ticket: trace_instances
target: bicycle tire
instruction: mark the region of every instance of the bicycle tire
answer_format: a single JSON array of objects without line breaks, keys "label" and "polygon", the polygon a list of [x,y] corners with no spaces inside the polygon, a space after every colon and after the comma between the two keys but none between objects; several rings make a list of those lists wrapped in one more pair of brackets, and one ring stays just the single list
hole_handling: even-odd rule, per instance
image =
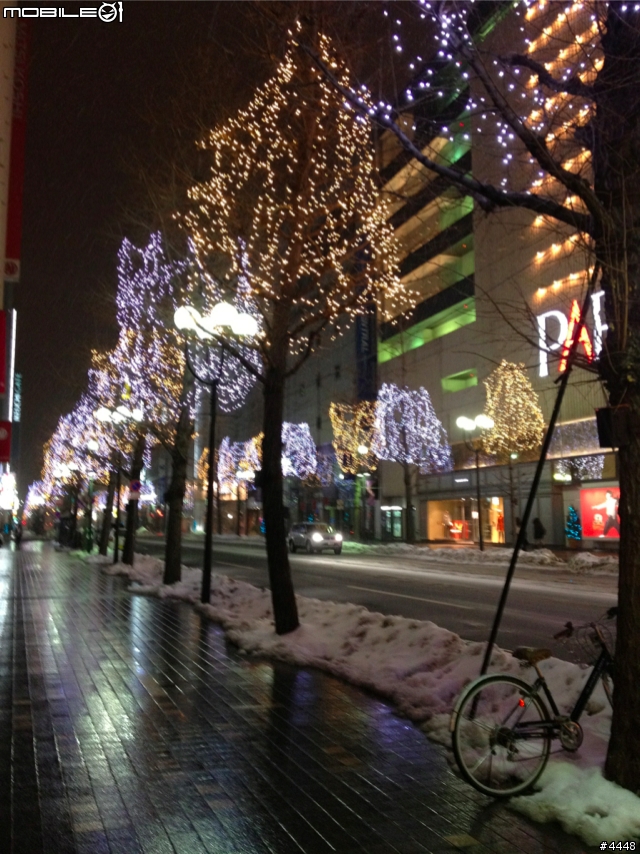
[{"label": "bicycle tire", "polygon": [[[552,738],[551,732],[541,727],[536,738],[536,723],[550,721],[549,714],[542,698],[536,693],[532,693],[532,686],[515,677],[497,674],[480,677],[470,684],[457,701],[451,720],[452,743],[455,759],[464,779],[480,792],[496,798],[502,798],[524,793],[532,787],[542,773],[548,760]],[[513,724],[528,724],[529,738],[521,738]],[[526,745],[529,756],[525,756],[522,745]]]}]

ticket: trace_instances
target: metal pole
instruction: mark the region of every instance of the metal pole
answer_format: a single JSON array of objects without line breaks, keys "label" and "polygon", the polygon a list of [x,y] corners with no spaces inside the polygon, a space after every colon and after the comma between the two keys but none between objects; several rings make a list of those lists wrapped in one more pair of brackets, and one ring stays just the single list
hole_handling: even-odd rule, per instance
[{"label": "metal pole", "polygon": [[119,541],[120,506],[120,497],[121,475],[121,452],[118,458],[118,462],[116,486],[116,490],[117,494],[116,499],[116,521],[114,543],[114,553],[113,562],[115,565],[118,561]]},{"label": "metal pole", "polygon": [[476,484],[477,500],[478,514],[479,536],[479,549],[484,552],[484,546],[482,526],[481,490],[480,488],[479,467],[479,449],[477,445],[475,449],[476,471]]},{"label": "metal pole", "polygon": [[93,507],[93,479],[89,478],[88,492],[89,514],[88,519],[87,542],[87,552],[91,553],[93,545],[92,513]]},{"label": "metal pole", "polygon": [[212,556],[212,545],[213,523],[215,444],[215,428],[217,404],[217,387],[218,381],[214,379],[211,383],[209,437],[209,462],[207,482],[207,500],[205,526],[205,545],[201,597],[201,602],[208,603],[210,599]]}]

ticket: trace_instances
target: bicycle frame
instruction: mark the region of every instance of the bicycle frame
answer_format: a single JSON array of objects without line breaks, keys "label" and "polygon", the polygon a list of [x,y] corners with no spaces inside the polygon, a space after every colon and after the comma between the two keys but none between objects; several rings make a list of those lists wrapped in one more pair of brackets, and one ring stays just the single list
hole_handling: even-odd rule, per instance
[{"label": "bicycle frame", "polygon": [[[587,681],[584,686],[573,708],[566,719],[574,722],[578,722],[592,694],[598,680],[605,673],[611,674],[613,659],[603,642],[600,654]],[[531,687],[533,693],[537,694],[542,689],[555,718],[563,718],[559,710],[544,678],[536,667],[538,677]],[[545,729],[555,728],[557,721],[518,724],[518,730],[538,727],[542,724]]]}]

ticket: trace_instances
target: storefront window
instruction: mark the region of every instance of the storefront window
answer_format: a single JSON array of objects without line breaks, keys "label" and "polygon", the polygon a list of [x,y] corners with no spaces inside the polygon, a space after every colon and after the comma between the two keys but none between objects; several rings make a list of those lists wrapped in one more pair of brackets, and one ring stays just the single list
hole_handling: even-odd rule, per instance
[{"label": "storefront window", "polygon": [[381,532],[383,540],[402,540],[402,508],[398,506],[381,508]]},{"label": "storefront window", "polygon": [[[470,543],[479,541],[479,515],[476,498],[464,497],[437,501],[429,501],[426,508],[427,536],[429,540],[439,540]],[[504,543],[504,506],[503,499],[499,497],[482,497],[482,512],[483,538],[485,542]]]}]

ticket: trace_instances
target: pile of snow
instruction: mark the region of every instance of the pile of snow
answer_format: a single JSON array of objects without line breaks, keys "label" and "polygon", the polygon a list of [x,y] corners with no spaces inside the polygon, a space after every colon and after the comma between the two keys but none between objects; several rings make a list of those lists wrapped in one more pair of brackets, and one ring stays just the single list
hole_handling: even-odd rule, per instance
[{"label": "pile of snow", "polygon": [[[402,554],[403,556],[419,558],[424,560],[451,563],[508,563],[512,556],[512,549],[502,548],[491,548],[481,551],[475,547],[446,547],[432,548],[427,546],[413,545],[402,543],[376,544],[365,544],[345,541],[342,546],[345,553],[370,555],[374,556]],[[526,552],[520,552],[518,561],[523,564],[565,567],[565,562],[548,549],[541,548]]]},{"label": "pile of snow", "polygon": [[[449,720],[453,705],[462,688],[479,673],[484,644],[466,641],[433,623],[372,612],[361,606],[297,597],[301,626],[285,636],[275,635],[270,592],[225,576],[213,575],[210,605],[199,604],[201,570],[182,567],[182,581],[168,587],[162,584],[163,561],[136,554],[135,566],[103,565],[105,573],[126,575],[134,583],[129,589],[135,593],[188,600],[210,618],[222,624],[230,640],[247,654],[265,655],[299,665],[317,667],[390,699],[403,714],[419,724],[429,737],[449,747],[450,743]],[[537,821],[559,820],[567,831],[581,836],[588,844],[605,839],[640,839],[640,798],[603,779],[602,773],[611,724],[611,711],[599,682],[582,719],[585,740],[577,754],[561,752],[552,757],[532,796],[512,799],[512,806]],[[591,669],[550,657],[539,665],[561,710],[574,705]],[[490,670],[525,677],[519,663],[509,652],[495,648]],[[98,563],[95,557],[88,557],[89,562]]]},{"label": "pile of snow", "polygon": [[583,573],[596,570],[617,573],[619,566],[618,556],[600,556],[594,555],[588,552],[581,552],[570,559],[567,566],[570,571],[578,573]]}]

